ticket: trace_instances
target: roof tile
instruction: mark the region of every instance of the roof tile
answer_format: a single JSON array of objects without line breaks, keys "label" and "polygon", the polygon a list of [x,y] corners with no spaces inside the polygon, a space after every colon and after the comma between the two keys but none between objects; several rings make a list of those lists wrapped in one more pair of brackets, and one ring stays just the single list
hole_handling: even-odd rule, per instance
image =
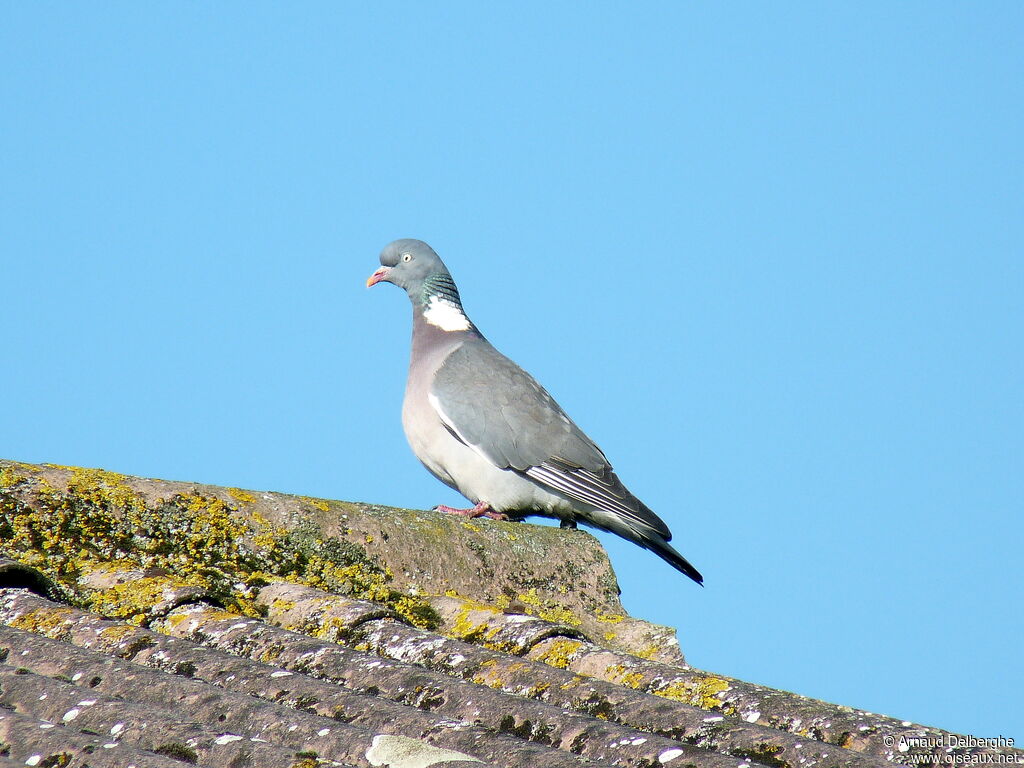
[{"label": "roof tile", "polygon": [[132,745],[109,738],[86,734],[75,728],[0,709],[0,745],[4,745],[5,757],[12,757],[20,766],[92,766],[96,768],[125,768],[130,765],[139,768],[182,768],[182,763],[177,759],[135,749]]},{"label": "roof tile", "polygon": [[[580,764],[571,754],[524,742],[519,738],[474,726],[471,721],[434,714],[381,698],[373,689],[373,666],[369,666],[371,681],[366,687],[342,686],[287,669],[273,651],[273,664],[229,655],[190,642],[59,605],[22,590],[0,588],[0,624],[0,650],[20,648],[17,662],[42,674],[67,676],[77,685],[89,685],[98,678],[96,689],[112,684],[131,701],[184,702],[194,714],[201,711],[207,722],[221,723],[226,730],[304,751],[363,765],[373,737],[383,732],[418,739],[435,746],[468,753],[485,760],[501,756],[502,764],[519,768],[567,768]],[[213,609],[204,608],[229,636],[262,623]],[[29,632],[53,638],[45,652]],[[367,654],[355,654],[359,662],[368,666],[379,660]],[[72,645],[64,662],[54,645]],[[262,646],[244,643],[258,657],[265,656]],[[415,687],[400,694],[404,698],[419,699]],[[116,681],[131,676],[125,686],[107,681],[112,674]],[[178,613],[167,621],[174,624]]]},{"label": "roof tile", "polygon": [[588,534],[532,525],[468,521],[431,513],[121,476],[113,473],[0,461],[0,561],[0,762],[81,765],[245,765],[295,768],[334,765],[368,768],[409,759],[418,765],[511,768],[706,766],[717,768],[833,766],[860,768],[931,762],[1024,762],[1024,752],[1005,747],[943,747],[953,738],[947,733],[774,690],[686,666],[673,631],[626,616],[617,598],[614,576],[599,544]]}]

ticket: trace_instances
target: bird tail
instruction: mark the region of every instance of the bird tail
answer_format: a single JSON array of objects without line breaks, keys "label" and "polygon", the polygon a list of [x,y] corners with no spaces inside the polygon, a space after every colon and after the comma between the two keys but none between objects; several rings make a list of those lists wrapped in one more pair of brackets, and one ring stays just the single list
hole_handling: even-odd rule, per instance
[{"label": "bird tail", "polygon": [[638,543],[656,554],[675,568],[693,580],[703,587],[703,575],[675,549],[663,539],[652,536],[643,536]]}]

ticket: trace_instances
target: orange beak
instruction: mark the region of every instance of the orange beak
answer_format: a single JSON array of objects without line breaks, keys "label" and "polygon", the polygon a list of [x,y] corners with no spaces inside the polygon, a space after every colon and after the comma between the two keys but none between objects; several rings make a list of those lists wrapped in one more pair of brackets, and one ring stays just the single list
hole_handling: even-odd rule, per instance
[{"label": "orange beak", "polygon": [[368,278],[366,283],[367,287],[371,287],[376,284],[386,279],[389,271],[388,267],[382,267],[376,271]]}]

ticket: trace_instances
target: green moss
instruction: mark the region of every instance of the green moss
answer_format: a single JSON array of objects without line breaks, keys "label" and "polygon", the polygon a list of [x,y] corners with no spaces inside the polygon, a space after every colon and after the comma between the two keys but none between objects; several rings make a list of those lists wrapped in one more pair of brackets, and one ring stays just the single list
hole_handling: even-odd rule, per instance
[{"label": "green moss", "polygon": [[[293,531],[272,525],[259,514],[248,514],[238,506],[252,494],[230,492],[228,500],[194,491],[150,501],[132,487],[128,477],[101,470],[72,468],[66,490],[55,488],[40,478],[30,503],[17,494],[21,476],[5,464],[0,497],[0,538],[8,555],[42,571],[63,589],[62,600],[118,618],[145,621],[148,607],[163,600],[169,586],[194,586],[204,589],[214,601],[239,614],[256,615],[255,592],[275,578],[387,604],[416,627],[435,628],[440,620],[426,601],[390,588],[391,574],[370,559],[363,547],[341,539],[324,539],[312,522],[301,523]],[[121,568],[152,569],[175,575],[146,578],[97,592],[81,587],[81,577],[109,562]]]},{"label": "green moss", "polygon": [[191,764],[197,764],[199,759],[197,752],[186,745],[177,742],[160,745],[153,750],[157,754],[162,755]]},{"label": "green moss", "polygon": [[38,763],[38,768],[64,768],[70,765],[75,756],[68,752],[61,752],[59,753],[52,753],[48,756]]},{"label": "green moss", "polygon": [[728,753],[734,756],[765,766],[769,766],[773,768],[791,768],[791,763],[776,756],[784,750],[781,745],[765,742],[755,744],[754,749],[731,749]]}]

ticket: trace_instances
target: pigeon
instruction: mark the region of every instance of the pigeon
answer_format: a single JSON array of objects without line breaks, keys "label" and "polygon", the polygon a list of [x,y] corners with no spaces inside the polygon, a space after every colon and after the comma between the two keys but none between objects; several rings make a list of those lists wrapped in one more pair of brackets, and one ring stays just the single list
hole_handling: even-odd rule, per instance
[{"label": "pigeon", "polygon": [[412,353],[402,411],[403,428],[415,456],[435,477],[474,503],[472,508],[463,510],[441,505],[434,509],[470,516],[520,520],[531,514],[560,520],[562,528],[576,528],[578,522],[613,533],[655,553],[701,586],[703,575],[669,544],[671,533],[664,521],[625,488],[603,452],[570,418],[546,390],[533,377],[491,345],[465,313],[457,286],[442,260],[428,244],[414,239],[399,239],[386,246],[380,256],[381,267],[368,278],[367,287],[386,281],[406,290],[413,309]]}]

